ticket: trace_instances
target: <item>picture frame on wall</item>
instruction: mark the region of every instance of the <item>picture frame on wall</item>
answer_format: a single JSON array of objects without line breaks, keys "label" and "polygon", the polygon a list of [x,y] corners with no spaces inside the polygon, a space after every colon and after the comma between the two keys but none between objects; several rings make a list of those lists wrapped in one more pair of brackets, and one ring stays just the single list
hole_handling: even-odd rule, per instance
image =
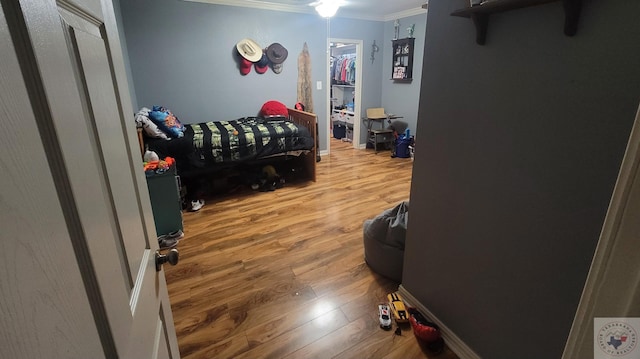
[{"label": "picture frame on wall", "polygon": [[396,66],[395,68],[394,66],[393,79],[403,79],[405,74],[405,68],[401,66]]}]

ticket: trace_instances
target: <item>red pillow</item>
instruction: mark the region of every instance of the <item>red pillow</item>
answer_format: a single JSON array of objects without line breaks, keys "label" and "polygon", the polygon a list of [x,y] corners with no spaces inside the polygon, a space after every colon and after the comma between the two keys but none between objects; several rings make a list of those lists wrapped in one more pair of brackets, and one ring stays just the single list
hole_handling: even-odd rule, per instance
[{"label": "red pillow", "polygon": [[288,116],[288,111],[286,105],[278,101],[272,100],[264,103],[260,111],[260,116],[284,116],[284,117]]}]

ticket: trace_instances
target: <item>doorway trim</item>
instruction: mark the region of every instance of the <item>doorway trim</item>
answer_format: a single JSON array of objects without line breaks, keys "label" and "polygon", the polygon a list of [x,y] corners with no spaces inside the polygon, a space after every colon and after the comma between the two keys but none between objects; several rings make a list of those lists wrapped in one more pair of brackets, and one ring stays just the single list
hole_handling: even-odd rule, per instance
[{"label": "doorway trim", "polygon": [[326,138],[327,144],[327,154],[330,154],[331,132],[331,117],[332,113],[331,108],[331,81],[330,64],[331,50],[330,43],[337,42],[356,45],[356,74],[354,106],[354,119],[353,138],[352,145],[354,149],[360,149],[361,147],[360,141],[362,104],[362,74],[363,64],[362,60],[363,54],[363,40],[336,38],[329,37],[327,40],[326,77],[327,90],[326,91],[326,100],[325,104],[330,106],[327,115],[327,134]]},{"label": "doorway trim", "polygon": [[637,220],[640,214],[640,108],[638,108],[616,184],[612,196],[592,263],[565,347],[562,359],[579,359],[593,356],[594,334],[594,317],[640,317],[640,311],[637,306],[640,294],[640,254],[637,249],[638,241],[637,233],[640,229],[640,224]]}]

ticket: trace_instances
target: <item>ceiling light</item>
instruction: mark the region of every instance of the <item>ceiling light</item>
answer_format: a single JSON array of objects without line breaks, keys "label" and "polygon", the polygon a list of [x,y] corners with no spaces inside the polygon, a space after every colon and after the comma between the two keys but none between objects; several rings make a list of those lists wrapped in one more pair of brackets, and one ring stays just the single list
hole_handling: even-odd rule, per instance
[{"label": "ceiling light", "polygon": [[340,5],[339,5],[338,1],[334,0],[323,0],[317,5],[315,7],[316,10],[321,17],[329,18],[335,15]]}]

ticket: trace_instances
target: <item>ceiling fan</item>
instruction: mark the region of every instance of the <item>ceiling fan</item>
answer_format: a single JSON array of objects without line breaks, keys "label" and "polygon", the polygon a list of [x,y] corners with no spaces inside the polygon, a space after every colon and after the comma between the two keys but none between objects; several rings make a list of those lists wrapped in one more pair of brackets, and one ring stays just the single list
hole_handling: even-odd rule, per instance
[{"label": "ceiling fan", "polygon": [[309,6],[314,7],[320,16],[325,17],[330,17],[334,15],[337,11],[339,7],[345,4],[343,0],[269,0],[261,2],[268,2],[287,5],[294,6]]},{"label": "ceiling fan", "polygon": [[343,4],[342,0],[321,0],[310,3],[309,6],[313,6],[320,16],[327,18],[331,17],[335,15],[339,7]]}]

